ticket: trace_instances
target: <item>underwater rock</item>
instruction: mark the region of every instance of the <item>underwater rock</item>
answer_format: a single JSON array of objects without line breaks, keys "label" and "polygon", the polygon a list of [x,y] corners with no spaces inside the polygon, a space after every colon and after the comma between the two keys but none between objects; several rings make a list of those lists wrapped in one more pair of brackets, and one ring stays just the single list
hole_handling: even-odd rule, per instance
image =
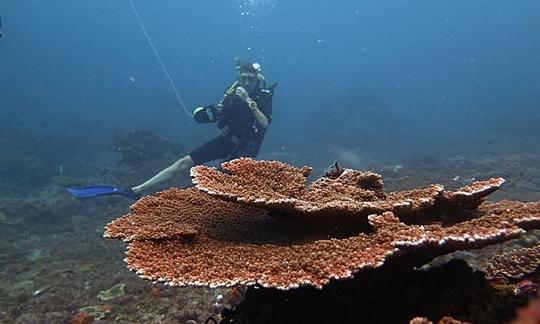
[{"label": "underwater rock", "polygon": [[81,311],[71,319],[72,324],[90,324],[94,323],[95,319],[94,315],[84,312]]},{"label": "underwater rock", "polygon": [[98,293],[97,298],[102,301],[107,301],[115,299],[124,296],[125,292],[124,291],[126,285],[124,284],[118,284],[114,286],[107,290],[101,291]]},{"label": "underwater rock", "polygon": [[79,310],[79,314],[86,314],[81,316],[84,320],[88,320],[89,315],[93,317],[94,319],[99,320],[105,319],[106,317],[111,311],[107,305],[99,305],[95,306],[88,306],[84,307]]}]

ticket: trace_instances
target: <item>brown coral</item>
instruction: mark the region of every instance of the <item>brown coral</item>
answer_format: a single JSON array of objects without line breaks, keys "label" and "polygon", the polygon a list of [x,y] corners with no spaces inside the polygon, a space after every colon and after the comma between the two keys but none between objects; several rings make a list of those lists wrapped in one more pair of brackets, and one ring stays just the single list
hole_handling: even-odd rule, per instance
[{"label": "brown coral", "polygon": [[106,226],[105,237],[118,238],[126,241],[151,239],[151,240],[185,238],[193,237],[201,232],[210,236],[218,234],[211,231],[226,219],[226,226],[230,226],[235,217],[246,215],[253,218],[262,218],[268,213],[264,210],[232,203],[211,197],[194,189],[182,190],[174,188],[159,193],[155,196],[146,196],[137,201],[132,207],[132,212],[113,221]]},{"label": "brown coral", "polygon": [[[304,236],[299,223],[283,225],[284,219],[246,213],[232,214],[224,208],[220,222],[209,222],[214,215],[208,212],[199,218],[195,215],[182,217],[191,220],[201,219],[201,224],[189,224],[197,227],[210,229],[205,232],[201,231],[193,241],[184,241],[171,238],[164,240],[135,240],[130,243],[127,258],[128,266],[142,277],[150,280],[167,282],[173,285],[198,285],[213,286],[250,285],[258,283],[264,286],[285,289],[306,285],[321,287],[331,279],[347,278],[357,271],[381,266],[388,257],[394,256],[413,248],[426,247],[437,247],[441,251],[476,246],[516,236],[523,231],[507,219],[508,215],[486,215],[470,221],[447,227],[436,225],[407,225],[401,222],[389,212],[379,216],[370,216],[369,221],[375,233],[369,234],[362,233],[343,239],[320,239],[299,244],[276,244],[282,236]],[[174,190],[169,194],[161,194],[158,199],[166,200],[175,195],[205,195],[192,190],[184,191]],[[128,215],[122,224],[112,223],[116,226],[129,223],[131,218],[140,219],[153,214],[140,213],[149,209],[139,207],[138,212]],[[256,240],[245,239],[244,234],[267,237],[267,243],[255,244]],[[158,217],[151,217],[145,225],[150,229],[163,221]],[[160,215],[166,219],[170,216],[165,212],[158,212],[152,215]],[[214,198],[208,197],[209,201],[219,202]],[[261,220],[273,220],[273,224]],[[180,228],[184,225],[177,221]],[[134,238],[130,231],[129,237]],[[275,236],[274,242],[270,239]],[[158,236],[162,238],[161,231]]]},{"label": "brown coral", "polygon": [[[308,167],[298,168],[276,161],[254,161],[250,159],[237,159],[232,161],[223,163],[222,168],[230,173],[220,172],[214,168],[201,166],[192,168],[191,174],[194,178],[193,182],[196,184],[197,188],[202,189],[210,194],[238,201],[246,202],[255,204],[264,203],[264,206],[275,204],[286,204],[303,193],[306,182],[307,176],[311,173],[312,169]],[[231,190],[224,190],[226,188]]]},{"label": "brown coral", "polygon": [[528,247],[523,247],[519,248],[493,256],[488,262],[488,264],[485,270],[487,279],[492,279],[498,276],[505,276],[511,278],[518,279],[527,274],[534,272],[540,263],[540,245],[535,245],[537,246],[526,248]]},{"label": "brown coral", "polygon": [[538,220],[540,217],[540,202],[525,203],[518,201],[514,201],[504,200],[498,203],[492,203],[488,202],[481,205],[479,208],[480,211],[486,213],[492,213],[498,215],[504,214],[512,211],[515,215],[514,221],[517,222],[531,223],[532,227],[538,225],[534,220]]},{"label": "brown coral", "polygon": [[221,198],[275,210],[279,210],[293,213],[324,214],[332,213],[337,214],[366,215],[391,211],[399,215],[407,213],[420,213],[436,207],[444,208],[455,207],[464,208],[469,207],[473,208],[480,204],[483,198],[504,184],[504,179],[499,178],[476,182],[453,192],[444,191],[444,186],[436,184],[424,189],[417,189],[391,193],[386,195],[383,190],[383,185],[380,174],[349,169],[345,169],[335,178],[322,177],[305,189],[306,179],[311,171],[308,167],[296,168],[277,161],[257,161],[247,158],[241,158],[222,164],[223,172],[211,167],[199,166],[192,168],[193,181],[198,189]]},{"label": "brown coral", "polygon": [[[132,212],[109,224],[105,235],[130,241],[126,260],[129,267],[143,278],[175,285],[215,286],[252,285],[285,289],[308,285],[320,288],[332,279],[350,278],[356,272],[382,266],[388,259],[403,256],[408,251],[433,255],[466,248],[478,247],[517,236],[524,232],[522,227],[540,222],[540,215],[532,213],[527,206],[516,206],[507,201],[482,207],[474,214],[475,218],[463,222],[454,217],[452,224],[406,224],[399,219],[399,215],[417,211],[434,210],[441,198],[448,207],[452,194],[443,197],[442,186],[434,185],[424,189],[385,194],[380,176],[376,174],[346,169],[336,179],[324,178],[318,180],[305,190],[305,184],[310,168],[295,168],[279,162],[239,159],[223,165],[225,172],[203,167],[194,168],[192,172],[200,188],[209,193],[233,201],[226,201],[195,189],[182,190],[170,189],[155,196],[143,198],[132,207]],[[459,190],[454,196],[469,196],[460,192],[471,193],[475,201],[484,197],[477,192],[487,192],[502,182],[495,180],[476,185],[484,190]],[[331,217],[297,217],[282,211],[294,211],[299,215],[331,214]],[[373,210],[381,213],[367,217],[350,217],[351,214],[363,214]],[[262,206],[281,213],[269,212],[254,206]]]}]

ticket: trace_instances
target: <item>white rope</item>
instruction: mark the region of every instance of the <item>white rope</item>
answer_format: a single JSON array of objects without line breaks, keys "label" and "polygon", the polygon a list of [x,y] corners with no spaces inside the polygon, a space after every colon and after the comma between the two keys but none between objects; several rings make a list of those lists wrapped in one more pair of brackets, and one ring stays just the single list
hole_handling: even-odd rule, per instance
[{"label": "white rope", "polygon": [[186,107],[177,89],[175,84],[170,75],[153,43],[144,25],[141,20],[137,10],[132,0],[129,0],[131,7],[136,18],[142,31],[146,38],[154,54],[162,69],[169,81],[176,95],[176,97],[181,107],[185,112],[188,116],[192,117],[191,113]]}]

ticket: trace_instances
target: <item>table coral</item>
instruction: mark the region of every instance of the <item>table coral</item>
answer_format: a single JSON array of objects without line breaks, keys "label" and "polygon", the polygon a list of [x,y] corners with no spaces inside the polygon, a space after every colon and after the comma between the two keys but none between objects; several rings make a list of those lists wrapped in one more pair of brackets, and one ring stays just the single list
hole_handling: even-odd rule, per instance
[{"label": "table coral", "polygon": [[[407,261],[408,255],[423,254],[436,255],[456,250],[480,247],[519,236],[527,227],[536,226],[540,221],[540,213],[532,211],[529,205],[506,201],[481,205],[485,196],[498,188],[504,180],[497,178],[482,182],[477,182],[453,192],[446,192],[439,184],[425,188],[385,194],[380,176],[374,173],[345,169],[336,179],[322,178],[305,188],[310,167],[297,168],[275,161],[256,161],[249,159],[240,159],[222,164],[224,171],[198,166],[191,171],[198,189],[172,189],[142,199],[133,205],[130,213],[110,223],[107,227],[105,236],[123,239],[129,242],[126,260],[129,268],[145,279],[177,286],[248,286],[257,284],[266,287],[288,289],[304,286],[322,287],[333,279],[351,278],[355,273],[383,266],[390,259]],[[406,223],[400,217],[426,212],[436,214],[423,224],[421,216],[413,223]],[[445,222],[437,222],[438,214],[445,212]],[[462,217],[464,208],[468,217]]]}]

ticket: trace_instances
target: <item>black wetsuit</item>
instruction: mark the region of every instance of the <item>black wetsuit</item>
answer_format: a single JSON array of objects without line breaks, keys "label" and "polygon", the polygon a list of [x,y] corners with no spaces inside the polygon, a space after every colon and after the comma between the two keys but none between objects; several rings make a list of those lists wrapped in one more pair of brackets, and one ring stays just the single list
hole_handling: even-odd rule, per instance
[{"label": "black wetsuit", "polygon": [[[192,150],[189,154],[195,164],[199,165],[207,162],[219,159],[229,160],[240,157],[256,157],[262,144],[266,129],[260,126],[249,107],[247,103],[233,93],[225,98],[223,102],[223,108],[219,111],[216,105],[209,106],[199,113],[194,116],[195,120],[201,123],[217,122],[217,127],[223,131],[219,136]],[[272,99],[273,91],[264,89],[258,89],[249,95],[257,104],[258,109],[265,115],[270,123],[272,118]]]}]

